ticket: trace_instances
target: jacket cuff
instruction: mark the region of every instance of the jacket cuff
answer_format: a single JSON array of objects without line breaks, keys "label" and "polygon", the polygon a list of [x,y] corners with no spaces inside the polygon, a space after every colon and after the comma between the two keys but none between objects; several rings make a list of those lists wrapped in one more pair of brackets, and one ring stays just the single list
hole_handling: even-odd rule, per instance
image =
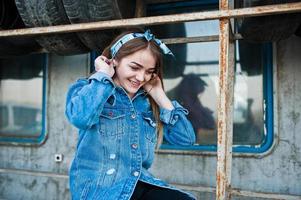
[{"label": "jacket cuff", "polygon": [[179,115],[184,114],[184,115],[188,115],[188,110],[184,108],[176,101],[172,101],[174,108],[173,110],[169,110],[162,108],[160,108],[160,119],[163,123],[168,124],[174,125],[178,120],[179,119]]},{"label": "jacket cuff", "polygon": [[94,79],[104,83],[106,84],[111,83],[114,87],[114,83],[111,77],[109,77],[109,75],[105,73],[101,72],[97,72],[95,73],[88,78],[90,80]]}]

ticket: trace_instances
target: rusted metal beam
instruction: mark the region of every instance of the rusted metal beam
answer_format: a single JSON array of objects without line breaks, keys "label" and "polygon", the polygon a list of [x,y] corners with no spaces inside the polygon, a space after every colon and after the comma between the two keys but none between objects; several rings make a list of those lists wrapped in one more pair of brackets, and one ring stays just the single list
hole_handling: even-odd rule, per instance
[{"label": "rusted metal beam", "polygon": [[[193,43],[206,42],[210,42],[219,41],[219,35],[210,35],[212,36],[207,36],[189,37],[184,37],[174,38],[170,38],[160,39],[166,44],[174,44]],[[30,53],[33,53],[31,54],[42,53],[48,53],[48,51],[46,49],[42,48],[38,50]],[[234,40],[239,40],[244,38],[240,35],[242,34],[235,34],[233,37]],[[245,153],[244,155],[246,155]]]},{"label": "rusted metal beam", "polygon": [[116,28],[134,27],[140,25],[145,25],[149,26],[151,25],[168,24],[184,22],[190,21],[209,20],[225,18],[251,17],[256,16],[269,15],[276,14],[297,12],[301,12],[301,2],[297,2],[299,3],[282,4],[263,6],[257,7],[227,10],[210,11],[190,13],[159,16],[136,18],[105,21],[64,25],[41,27],[9,30],[0,31],[0,37],[23,36],[33,36],[40,35],[76,32],[86,31],[90,31]]},{"label": "rusted metal beam", "polygon": [[[219,22],[220,29],[219,46],[219,85],[218,108],[218,118],[217,122],[218,126],[217,131],[217,159],[216,182],[216,200],[226,200],[231,199],[231,178],[232,156],[232,149],[233,127],[233,96],[234,91],[233,87],[234,81],[234,42],[230,36],[231,32],[231,28],[230,19],[226,18],[221,18]],[[229,9],[228,0],[220,0],[220,10],[225,10]]]},{"label": "rusted metal beam", "polygon": [[[189,43],[206,42],[220,41],[219,40],[219,35],[213,35],[209,36],[203,36],[193,37],[189,37],[173,38],[161,39],[164,43],[168,44],[172,44]],[[234,34],[232,38],[234,40],[239,40],[243,38],[240,34]]]},{"label": "rusted metal beam", "polygon": [[177,2],[182,1],[180,2],[187,1],[191,1],[189,0],[147,0],[147,2],[146,0],[147,4],[154,4],[169,3]]}]

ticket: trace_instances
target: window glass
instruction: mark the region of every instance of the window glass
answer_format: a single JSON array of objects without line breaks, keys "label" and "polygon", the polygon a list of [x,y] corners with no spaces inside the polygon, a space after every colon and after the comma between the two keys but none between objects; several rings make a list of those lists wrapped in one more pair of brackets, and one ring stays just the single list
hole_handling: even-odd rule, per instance
[{"label": "window glass", "polygon": [[[169,98],[178,100],[183,106],[189,110],[188,117],[194,128],[197,140],[196,145],[216,145],[217,135],[217,110],[219,86],[219,66],[218,62],[219,56],[219,42],[209,42],[168,45],[175,55],[176,59],[168,58],[165,59],[164,78],[164,86]],[[243,41],[236,41],[236,57],[235,72],[234,93],[233,140],[233,145],[250,145],[254,146],[263,144],[264,136],[263,85],[263,76],[264,58],[265,54],[263,45],[247,43]],[[199,22],[189,22],[181,24],[154,26],[151,28],[159,38],[182,37],[191,37],[209,35],[218,35],[218,20],[213,21]]]},{"label": "window glass", "polygon": [[[195,145],[188,149],[202,150],[216,150],[217,136],[217,108],[219,87],[218,83],[219,75],[219,41],[214,42],[191,43],[185,44],[172,44],[168,45],[175,55],[176,59],[165,59],[164,68],[164,86],[169,98],[177,100],[189,110],[189,118],[194,128],[197,140]],[[271,146],[273,139],[273,124],[272,120],[273,116],[272,107],[273,102],[272,93],[272,52],[270,44],[253,44],[238,40],[235,46],[235,61],[234,100],[233,123],[233,137],[234,151],[245,152],[254,152],[259,153],[265,151]],[[213,20],[209,21],[198,21],[167,25],[154,26],[150,27],[158,38],[189,37],[219,35],[219,24],[218,20]],[[206,10],[218,10],[218,0],[193,1],[149,5],[147,11],[148,16],[154,15],[183,13]],[[164,141],[163,149],[187,149],[183,147],[169,145]]]},{"label": "window glass", "polygon": [[45,55],[36,55],[20,56],[13,58],[0,58],[0,65],[0,114],[1,118],[0,123],[0,138],[15,137],[15,138],[22,137],[37,137],[42,134],[43,122],[42,118],[43,100],[44,67],[45,63]]}]

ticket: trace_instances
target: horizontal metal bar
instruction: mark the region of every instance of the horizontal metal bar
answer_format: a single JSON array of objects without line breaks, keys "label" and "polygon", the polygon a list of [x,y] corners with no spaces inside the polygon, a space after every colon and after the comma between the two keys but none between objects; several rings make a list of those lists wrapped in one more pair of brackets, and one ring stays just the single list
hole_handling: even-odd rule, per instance
[{"label": "horizontal metal bar", "polygon": [[159,16],[136,18],[115,20],[84,23],[65,25],[52,26],[20,29],[8,30],[0,31],[0,37],[25,36],[33,36],[51,34],[65,33],[86,31],[90,31],[108,29],[117,28],[134,27],[140,25],[153,25],[168,24],[184,22],[190,21],[209,20],[224,18],[229,18],[250,17],[268,15],[285,13],[300,12],[301,10],[301,2],[296,3],[263,6],[257,7],[228,10],[207,11],[201,12],[178,14]]},{"label": "horizontal metal bar", "polygon": [[[208,36],[190,37],[186,37],[172,38],[160,39],[166,44],[176,44],[191,43],[208,42],[212,42],[220,40],[218,35],[211,35],[213,36]],[[46,49],[42,48],[36,51],[32,52],[33,54],[40,53],[48,53],[48,51]],[[232,39],[237,40],[243,39],[244,38],[240,35],[242,34],[235,34],[233,39],[232,37]]]},{"label": "horizontal metal bar", "polygon": [[[163,42],[167,44],[174,44],[189,43],[206,42],[220,41],[219,40],[219,35],[211,35],[213,36],[208,36],[190,37],[172,38],[162,39]],[[239,40],[243,38],[241,35],[242,34],[235,34],[233,39],[235,40]]]},{"label": "horizontal metal bar", "polygon": [[[179,2],[179,1],[183,2],[183,0],[151,0],[146,0],[147,4],[157,4],[161,3],[159,4],[164,3],[168,3]],[[191,1],[189,0],[184,0],[185,1]]]}]

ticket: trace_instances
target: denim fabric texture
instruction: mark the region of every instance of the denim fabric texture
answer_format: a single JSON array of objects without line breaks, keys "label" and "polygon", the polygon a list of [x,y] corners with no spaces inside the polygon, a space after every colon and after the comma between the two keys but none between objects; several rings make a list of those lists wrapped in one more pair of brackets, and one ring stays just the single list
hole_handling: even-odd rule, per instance
[{"label": "denim fabric texture", "polygon": [[[156,125],[154,118],[146,92],[141,88],[131,100],[124,89],[115,85],[111,78],[102,72],[98,72],[86,79],[80,79],[70,86],[67,96],[65,113],[70,123],[79,129],[79,134],[77,148],[74,159],[70,168],[70,189],[73,200],[83,199],[108,200],[129,200],[134,190],[138,180],[161,187],[180,190],[155,177],[148,170],[153,163],[155,147],[157,142]],[[168,143],[176,145],[193,145],[195,141],[195,134],[191,124],[186,117],[188,111],[175,101],[171,101],[174,106],[173,110],[160,109],[160,118],[163,123],[164,137]]]}]

